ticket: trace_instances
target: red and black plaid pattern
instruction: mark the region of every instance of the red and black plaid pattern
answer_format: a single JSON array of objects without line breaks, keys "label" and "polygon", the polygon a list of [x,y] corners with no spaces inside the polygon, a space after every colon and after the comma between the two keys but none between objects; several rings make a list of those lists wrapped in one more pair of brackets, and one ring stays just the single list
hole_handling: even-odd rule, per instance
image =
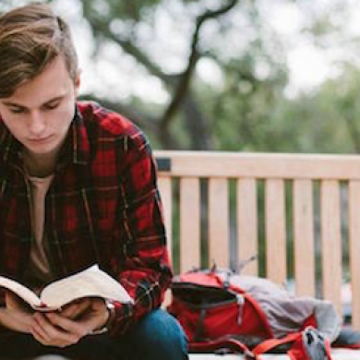
[{"label": "red and black plaid pattern", "polygon": [[[147,139],[135,125],[123,117],[107,110],[94,103],[77,103],[77,111],[61,152],[53,181],[46,198],[46,213],[45,230],[47,238],[46,251],[56,278],[60,278],[83,269],[95,263],[119,280],[135,300],[135,305],[117,305],[117,322],[113,333],[123,333],[142,316],[160,305],[165,290],[169,285],[172,275],[166,248],[166,241],[161,204],[156,181],[156,168]],[[24,176],[21,153],[21,146],[9,132],[0,118],[0,273],[22,281],[28,265],[30,245],[34,240],[31,229],[29,187]]]}]

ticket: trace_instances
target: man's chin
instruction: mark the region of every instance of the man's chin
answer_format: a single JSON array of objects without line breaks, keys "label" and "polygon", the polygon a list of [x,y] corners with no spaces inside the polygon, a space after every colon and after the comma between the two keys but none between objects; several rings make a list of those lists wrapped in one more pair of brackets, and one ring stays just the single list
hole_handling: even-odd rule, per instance
[{"label": "man's chin", "polygon": [[56,153],[59,147],[60,146],[54,146],[54,144],[42,144],[44,145],[34,146],[26,146],[25,144],[26,151],[30,154],[36,156],[44,156]]}]

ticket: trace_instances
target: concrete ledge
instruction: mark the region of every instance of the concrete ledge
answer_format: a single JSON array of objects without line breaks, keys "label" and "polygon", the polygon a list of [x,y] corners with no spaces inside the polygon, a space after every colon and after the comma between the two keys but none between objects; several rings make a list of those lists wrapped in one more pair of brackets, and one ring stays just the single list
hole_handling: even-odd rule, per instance
[{"label": "concrete ledge", "polygon": [[[360,350],[338,349],[333,349],[332,354],[333,360],[360,360]],[[190,354],[190,360],[245,360],[244,356],[238,355],[228,355],[222,356],[224,355],[200,354]],[[264,355],[259,358],[265,360],[291,360],[287,355],[281,355],[277,354],[275,355]]]},{"label": "concrete ledge", "polygon": [[[242,355],[224,355],[202,354],[190,354],[190,360],[246,360]],[[360,360],[360,350],[338,349],[333,349],[332,354],[334,360]],[[70,360],[58,355],[43,355],[33,358],[21,359],[24,360]],[[281,355],[277,354],[275,355],[263,355],[259,358],[262,360],[291,360],[287,355]],[[14,360],[12,359],[4,358],[0,357],[0,360]]]}]

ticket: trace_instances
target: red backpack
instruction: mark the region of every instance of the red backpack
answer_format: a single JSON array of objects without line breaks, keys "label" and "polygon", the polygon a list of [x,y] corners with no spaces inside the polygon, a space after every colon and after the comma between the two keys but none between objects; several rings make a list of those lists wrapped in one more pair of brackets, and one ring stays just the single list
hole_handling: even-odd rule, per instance
[{"label": "red backpack", "polygon": [[336,313],[333,305],[329,302],[307,297],[295,297],[283,288],[272,282],[262,278],[239,275],[234,274],[226,270],[219,270],[215,267],[210,270],[194,270],[174,278],[171,286],[173,298],[168,310],[172,314],[178,319],[188,337],[190,352],[242,352],[249,358],[256,359],[258,355],[271,351],[287,352],[292,360],[331,360],[330,343],[336,339],[341,329],[341,319]]}]

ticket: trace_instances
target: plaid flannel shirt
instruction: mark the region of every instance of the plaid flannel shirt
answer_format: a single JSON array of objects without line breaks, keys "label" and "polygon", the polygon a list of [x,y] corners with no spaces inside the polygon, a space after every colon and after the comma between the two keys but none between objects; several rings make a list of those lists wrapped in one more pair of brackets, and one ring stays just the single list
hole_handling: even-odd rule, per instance
[{"label": "plaid flannel shirt", "polygon": [[[54,178],[46,197],[45,229],[47,240],[45,248],[52,270],[58,279],[83,269],[95,263],[117,279],[135,300],[134,305],[116,303],[117,317],[112,331],[115,335],[123,333],[144,315],[160,305],[165,291],[171,281],[172,273],[167,252],[162,210],[156,179],[156,168],[148,141],[140,130],[128,120],[93,103],[79,101],[73,122],[59,156]],[[21,153],[21,145],[10,133],[0,119],[0,274],[9,276],[21,282],[27,269],[31,244],[34,240],[31,228],[29,184],[24,176]]]}]

